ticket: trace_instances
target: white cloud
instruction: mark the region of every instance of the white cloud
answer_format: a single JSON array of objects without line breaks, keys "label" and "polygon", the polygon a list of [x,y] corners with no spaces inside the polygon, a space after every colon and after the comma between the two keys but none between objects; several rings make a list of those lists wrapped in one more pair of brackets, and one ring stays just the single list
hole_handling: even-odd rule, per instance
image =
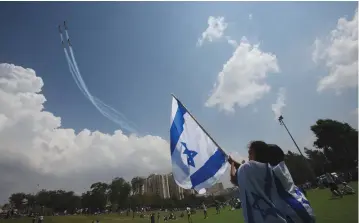
[{"label": "white cloud", "polygon": [[249,20],[252,20],[253,19],[253,15],[251,14],[249,14],[248,17]]},{"label": "white cloud", "polygon": [[226,36],[226,39],[228,43],[229,44],[234,47],[237,48],[238,46],[238,45],[237,41],[233,40],[230,36]]},{"label": "white cloud", "polygon": [[326,90],[333,89],[338,93],[345,88],[353,88],[357,86],[358,82],[358,16],[358,12],[357,9],[352,20],[348,20],[345,18],[340,18],[335,29],[331,31],[328,37],[324,40],[316,39],[314,43],[314,49],[312,54],[312,58],[315,63],[323,62],[329,71],[328,75],[320,79],[318,83],[317,90],[319,92]]},{"label": "white cloud", "polygon": [[278,90],[276,102],[275,104],[272,104],[272,112],[273,110],[275,117],[273,117],[277,120],[280,115],[282,115],[282,109],[286,106],[285,102],[286,98],[285,93],[286,95],[285,87],[284,89],[283,87]]},{"label": "white cloud", "polygon": [[210,16],[208,19],[208,25],[207,29],[203,32],[201,38],[199,38],[197,42],[197,46],[202,46],[202,44],[206,41],[211,42],[221,39],[223,36],[224,32],[228,26],[228,25],[225,21],[224,17],[216,17]]},{"label": "white cloud", "polygon": [[240,107],[245,107],[262,98],[267,93],[270,91],[270,86],[265,81],[268,73],[272,72],[275,73],[279,72],[279,67],[277,63],[277,59],[275,55],[271,53],[262,52],[259,47],[259,45],[251,45],[244,37],[235,50],[231,58],[223,65],[223,69],[219,74],[212,93],[206,103],[206,106],[211,107],[218,106],[222,110],[229,112],[234,112],[236,103]]},{"label": "white cloud", "polygon": [[[108,134],[97,131],[93,132],[85,129],[77,133],[72,129],[61,127],[61,119],[50,112],[44,110],[45,97],[41,92],[43,85],[42,79],[36,75],[34,70],[8,64],[0,64],[0,169],[8,166],[8,171],[1,172],[0,196],[5,197],[16,190],[22,185],[28,185],[28,174],[32,173],[38,179],[44,180],[48,175],[53,179],[72,179],[67,183],[68,189],[78,188],[82,185],[81,189],[102,177],[108,176],[108,180],[115,176],[131,177],[135,175],[145,175],[155,172],[161,173],[170,171],[169,144],[160,137],[148,135],[141,137],[134,135],[126,136],[119,130],[112,134]],[[48,180],[46,185],[56,187],[61,184],[54,180],[52,184]],[[17,166],[16,179],[13,171],[13,166]],[[76,181],[72,178],[76,176]]]}]

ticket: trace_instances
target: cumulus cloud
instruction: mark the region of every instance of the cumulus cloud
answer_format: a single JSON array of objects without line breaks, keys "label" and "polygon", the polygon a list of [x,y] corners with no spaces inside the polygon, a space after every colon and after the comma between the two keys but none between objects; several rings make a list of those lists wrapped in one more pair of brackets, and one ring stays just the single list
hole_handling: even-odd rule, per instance
[{"label": "cumulus cloud", "polygon": [[236,104],[240,107],[245,107],[257,101],[270,91],[270,86],[265,81],[269,72],[275,73],[279,72],[279,68],[276,56],[271,53],[263,52],[259,47],[259,45],[251,45],[244,36],[240,43],[236,48],[231,58],[224,64],[221,72],[219,72],[218,77],[211,94],[206,102],[206,106],[211,107],[218,106],[220,110],[223,110],[227,112],[234,112]]},{"label": "cumulus cloud", "polygon": [[272,112],[273,110],[275,117],[273,117],[277,120],[280,115],[282,115],[282,111],[285,106],[286,106],[285,101],[286,100],[285,93],[286,93],[285,88],[283,88],[283,87],[279,89],[277,95],[276,103],[272,104]]},{"label": "cumulus cloud", "polygon": [[207,29],[203,32],[201,36],[198,40],[197,42],[197,46],[202,46],[205,41],[212,42],[216,40],[218,40],[222,38],[224,34],[224,31],[227,29],[228,25],[225,21],[224,17],[216,17],[210,16],[208,19],[208,25]]},{"label": "cumulus cloud", "polygon": [[320,79],[317,86],[317,91],[319,92],[330,89],[334,90],[339,94],[343,88],[352,88],[357,87],[358,79],[358,13],[357,9],[352,20],[348,20],[345,18],[341,18],[338,20],[336,28],[330,32],[328,36],[322,40],[317,38],[313,44],[314,48],[312,55],[312,58],[315,63],[323,63],[327,67],[329,71],[328,75]]},{"label": "cumulus cloud", "polygon": [[145,175],[156,172],[161,173],[170,171],[168,143],[160,137],[148,135],[140,137],[136,135],[125,136],[119,129],[112,134],[103,133],[98,131],[92,132],[86,129],[77,133],[72,129],[61,127],[61,119],[50,112],[44,110],[44,103],[46,99],[41,90],[44,84],[41,78],[37,76],[34,70],[8,64],[0,64],[0,179],[0,198],[6,198],[12,192],[22,189],[32,190],[30,184],[44,184],[49,188],[81,189],[96,181],[105,179],[109,180],[116,176],[122,176],[128,179],[133,176],[140,175]]}]

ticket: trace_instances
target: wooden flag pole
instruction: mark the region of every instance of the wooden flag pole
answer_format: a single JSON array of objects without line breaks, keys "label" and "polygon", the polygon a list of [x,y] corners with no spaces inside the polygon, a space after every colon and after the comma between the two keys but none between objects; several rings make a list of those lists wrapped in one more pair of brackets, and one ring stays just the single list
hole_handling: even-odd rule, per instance
[{"label": "wooden flag pole", "polygon": [[220,150],[228,157],[229,157],[228,153],[221,148],[217,143],[210,135],[202,126],[190,112],[182,102],[172,93],[171,92],[172,97],[176,99],[186,110],[187,112],[190,116],[196,123],[201,129],[201,130],[207,134],[207,135],[213,142],[218,148]]}]

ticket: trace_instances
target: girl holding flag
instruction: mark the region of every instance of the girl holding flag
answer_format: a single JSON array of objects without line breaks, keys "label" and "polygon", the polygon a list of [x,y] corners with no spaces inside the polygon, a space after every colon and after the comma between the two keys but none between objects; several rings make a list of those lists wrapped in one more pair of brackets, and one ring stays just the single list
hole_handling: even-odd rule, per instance
[{"label": "girl holding flag", "polygon": [[235,161],[230,157],[228,161],[231,165],[230,178],[232,183],[240,188],[240,198],[242,202],[244,218],[246,223],[314,223],[315,220],[313,211],[307,199],[294,183],[290,174],[284,162],[284,152],[276,145],[269,145],[261,141],[252,141],[249,146],[248,155],[249,161],[241,165]]}]

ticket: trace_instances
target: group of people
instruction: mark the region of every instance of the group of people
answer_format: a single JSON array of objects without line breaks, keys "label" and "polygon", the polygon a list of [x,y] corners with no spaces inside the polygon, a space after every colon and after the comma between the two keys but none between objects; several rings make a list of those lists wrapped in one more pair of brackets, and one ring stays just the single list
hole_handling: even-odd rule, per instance
[{"label": "group of people", "polygon": [[[172,211],[169,215],[170,216],[165,215],[163,218],[163,221],[166,222],[169,220],[176,220],[176,217]],[[150,223],[155,223],[156,221],[155,222],[156,215],[157,214],[154,213],[150,214]],[[160,222],[160,212],[158,212],[157,215],[157,222]],[[181,217],[183,217],[182,215]]]},{"label": "group of people", "polygon": [[272,144],[268,144],[262,141],[252,141],[248,147],[248,160],[250,161],[241,164],[229,157],[228,161],[231,165],[230,175],[230,179],[233,184],[239,187],[240,197],[242,204],[244,218],[246,223],[315,223],[315,218],[313,210],[309,202],[301,190],[294,183],[290,173],[284,162],[284,152],[279,146]]},{"label": "group of people", "polygon": [[[239,192],[245,223],[315,223],[315,217],[314,212],[307,198],[303,189],[295,185],[291,175],[285,164],[284,159],[285,155],[282,149],[278,145],[272,144],[268,144],[262,141],[252,141],[248,147],[248,162],[239,163],[230,156],[228,160],[231,166],[230,175],[230,181],[239,188]],[[191,208],[186,208],[188,223],[192,223]],[[206,205],[202,204],[205,219],[208,217]],[[152,223],[155,223],[155,214],[153,213],[150,218]],[[336,191],[337,187],[333,187],[334,183],[330,181],[332,191]],[[220,211],[220,207],[216,207],[218,215]],[[160,219],[160,214],[158,213],[157,218]]]},{"label": "group of people", "polygon": [[[345,181],[339,176],[334,176],[333,174],[327,173],[325,174],[326,182],[332,193],[332,196],[335,197],[340,197],[342,198],[344,194],[355,194],[355,193],[354,189],[349,186],[346,181]],[[339,188],[338,184],[342,184],[342,186],[343,187]]]},{"label": "group of people", "polygon": [[42,216],[36,216],[35,214],[32,218],[32,223],[43,223],[44,219],[44,217]]}]

